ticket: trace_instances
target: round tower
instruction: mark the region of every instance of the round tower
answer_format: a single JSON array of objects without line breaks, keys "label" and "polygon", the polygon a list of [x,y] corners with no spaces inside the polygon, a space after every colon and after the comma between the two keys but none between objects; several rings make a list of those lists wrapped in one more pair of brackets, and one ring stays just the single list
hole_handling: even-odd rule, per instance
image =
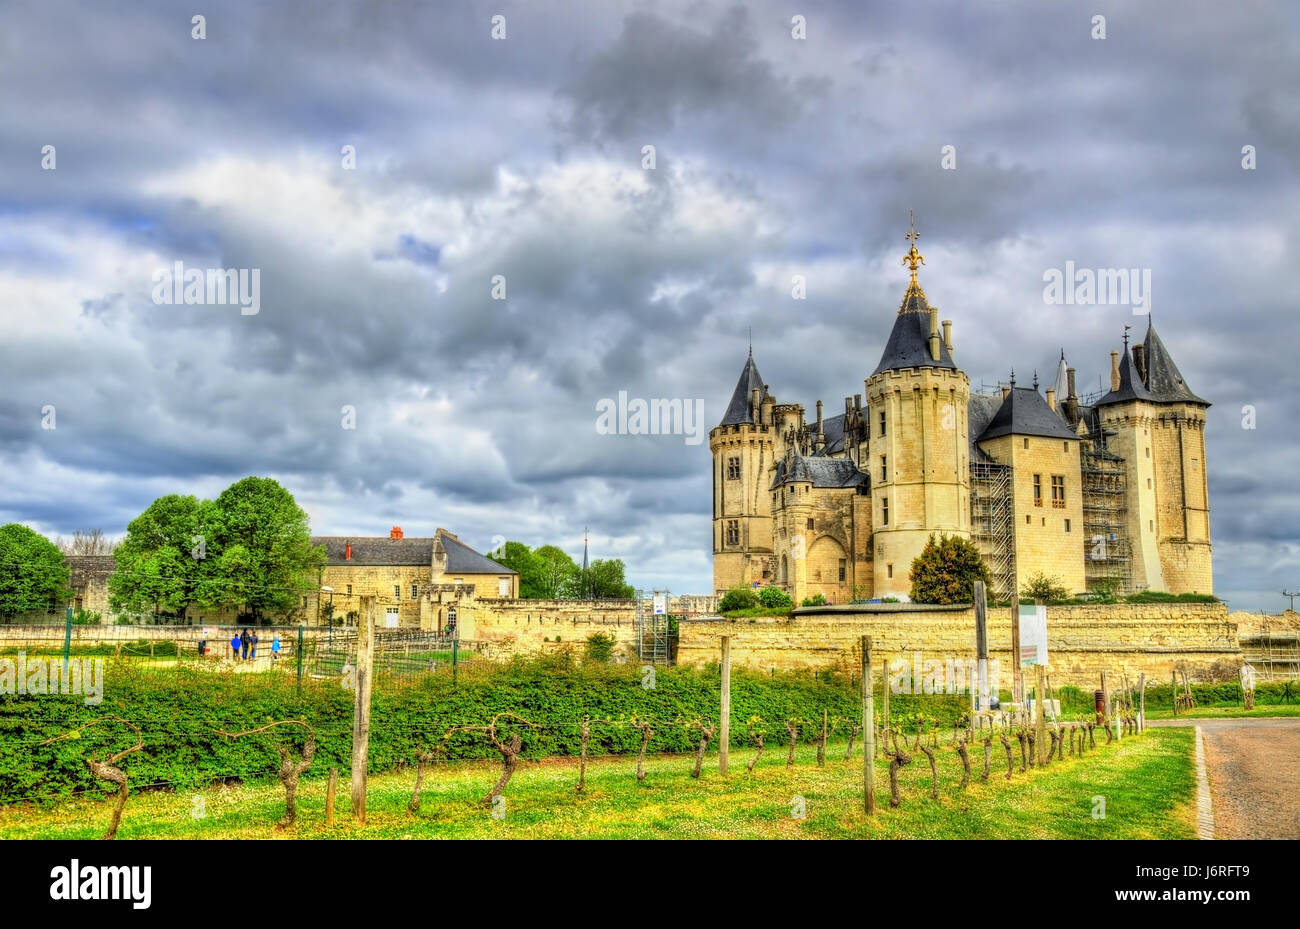
[{"label": "round tower", "polygon": [[769,486],[778,430],[773,421],[774,402],[755,365],[752,348],[722,420],[709,434],[713,466],[713,567],[715,592],[721,594],[734,587],[771,583],[773,568],[772,512]]},{"label": "round tower", "polygon": [[869,435],[866,460],[860,464],[871,476],[874,596],[908,596],[911,587],[909,576],[912,561],[920,554],[932,533],[970,537],[968,404],[970,396],[969,378],[952,361],[951,321],[943,321],[941,335],[938,309],[930,305],[917,279],[917,269],[925,260],[915,247],[915,229],[906,236],[913,243],[903,260],[912,276],[878,367],[865,381]]}]

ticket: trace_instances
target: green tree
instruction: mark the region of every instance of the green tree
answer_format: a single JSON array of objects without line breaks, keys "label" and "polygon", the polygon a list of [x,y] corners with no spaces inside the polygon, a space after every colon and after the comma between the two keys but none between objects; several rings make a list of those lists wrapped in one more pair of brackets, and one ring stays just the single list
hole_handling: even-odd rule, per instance
[{"label": "green tree", "polygon": [[759,602],[757,593],[749,587],[737,587],[730,590],[723,596],[718,605],[719,613],[725,613],[752,608],[757,606]]},{"label": "green tree", "polygon": [[54,543],[28,527],[12,523],[0,527],[0,615],[11,617],[18,614],[47,610],[70,596],[68,585],[68,569],[62,553]]},{"label": "green tree", "polygon": [[308,517],[289,492],[271,478],[247,477],[226,488],[213,503],[206,539],[206,557],[197,598],[206,605],[222,608],[241,608],[257,623],[269,613],[284,613],[296,607],[301,596],[314,588],[319,570],[327,562],[324,547],[311,545]]},{"label": "green tree", "polygon": [[581,570],[571,557],[561,549],[551,544],[536,549],[531,553],[538,562],[539,584],[545,598],[578,597]]},{"label": "green tree", "polygon": [[1028,578],[1025,586],[1020,595],[1020,599],[1030,601],[1040,600],[1046,603],[1058,602],[1070,598],[1070,593],[1063,584],[1058,576],[1048,576],[1039,571]]},{"label": "green tree", "polygon": [[982,580],[987,584],[989,580],[988,570],[978,549],[971,542],[956,536],[940,536],[938,540],[931,534],[923,551],[912,563],[909,578],[912,584],[910,597],[913,602],[938,604],[973,603],[975,581]]},{"label": "green tree", "polygon": [[585,582],[593,598],[610,598],[629,599],[635,596],[635,589],[625,581],[625,563],[620,559],[597,559],[591,562]]},{"label": "green tree", "polygon": [[758,590],[758,598],[761,606],[771,609],[788,609],[793,607],[793,599],[777,586],[769,585]]},{"label": "green tree", "polygon": [[516,541],[507,541],[487,557],[519,573],[519,598],[524,599],[539,599],[548,597],[547,590],[546,569],[542,560],[526,544]]},{"label": "green tree", "polygon": [[212,515],[212,503],[193,496],[170,494],[158,498],[129,524],[126,537],[114,552],[118,571],[109,578],[110,603],[113,609],[134,612],[152,611],[154,615],[179,616],[197,599],[198,588],[206,566],[208,524]]}]

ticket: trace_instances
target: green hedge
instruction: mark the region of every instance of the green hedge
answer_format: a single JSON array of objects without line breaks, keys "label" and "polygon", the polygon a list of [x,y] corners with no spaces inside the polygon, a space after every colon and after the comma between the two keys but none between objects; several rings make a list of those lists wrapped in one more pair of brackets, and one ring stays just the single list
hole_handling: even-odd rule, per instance
[{"label": "green hedge", "polygon": [[[299,727],[280,727],[270,734],[229,739],[215,730],[242,731],[282,719],[303,718],[315,728],[318,747],[310,774],[319,776],[332,767],[349,770],[353,695],[333,682],[304,681],[300,694],[290,673],[241,674],[182,666],[172,669],[145,668],[132,661],[108,661],[103,703],[89,707],[77,696],[4,698],[0,705],[0,803],[61,796],[80,789],[104,787],[89,775],[83,762],[89,751],[102,758],[131,744],[131,734],[120,725],[103,723],[77,737],[41,746],[43,741],[107,714],[116,714],[143,728],[145,748],[123,760],[134,788],[155,784],[184,789],[223,780],[271,777],[278,768],[277,737],[303,744]],[[562,656],[558,659],[513,662],[463,676],[454,685],[449,675],[428,675],[397,687],[380,675],[373,696],[369,755],[371,772],[385,771],[413,761],[417,752],[430,750],[450,727],[486,724],[496,712],[514,712],[539,726],[519,729],[528,758],[579,753],[581,718],[592,717],[590,754],[636,753],[641,739],[630,718],[648,718],[654,728],[651,752],[694,752],[699,733],[682,722],[706,716],[716,721],[719,683],[718,668],[656,668],[654,689],[645,689],[640,667],[571,664]],[[825,708],[839,738],[861,714],[858,690],[845,677],[830,673],[764,673],[735,668],[732,679],[732,745],[751,745],[746,723],[756,715],[769,747],[786,741],[785,720],[804,719],[803,741],[814,740]],[[920,712],[948,728],[966,710],[965,696],[891,696],[892,716],[900,726]],[[459,732],[447,740],[445,758],[499,758],[482,733]]]}]

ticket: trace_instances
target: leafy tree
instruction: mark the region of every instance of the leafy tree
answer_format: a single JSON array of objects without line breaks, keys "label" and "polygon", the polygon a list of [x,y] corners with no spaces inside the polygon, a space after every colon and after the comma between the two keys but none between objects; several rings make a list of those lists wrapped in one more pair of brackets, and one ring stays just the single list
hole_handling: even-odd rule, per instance
[{"label": "leafy tree", "polygon": [[546,570],[542,560],[525,544],[515,541],[507,541],[499,548],[487,556],[493,560],[519,573],[519,596],[523,599],[538,599],[547,597]]},{"label": "leafy tree", "polygon": [[109,578],[110,603],[113,609],[134,612],[152,611],[156,615],[179,616],[196,600],[207,553],[206,532],[212,516],[212,503],[192,496],[171,494],[157,498],[128,526],[127,535],[114,552],[118,570]]},{"label": "leafy tree", "polygon": [[536,548],[531,554],[537,561],[539,584],[543,597],[551,599],[579,596],[581,569],[567,553],[552,544]]},{"label": "leafy tree", "polygon": [[788,609],[793,607],[793,601],[791,597],[778,587],[769,585],[760,589],[758,593],[758,600],[763,607],[770,608]]},{"label": "leafy tree", "polygon": [[635,596],[635,589],[625,581],[625,563],[620,559],[597,559],[591,562],[585,582],[592,598],[609,598],[630,599]]},{"label": "leafy tree", "polygon": [[938,540],[931,534],[923,551],[912,563],[909,578],[912,584],[910,598],[913,602],[940,604],[965,603],[974,602],[974,581],[981,580],[987,584],[989,580],[988,570],[978,549],[970,542],[957,536],[940,535]]},{"label": "leafy tree", "polygon": [[199,601],[215,607],[243,607],[256,623],[268,613],[283,613],[295,607],[301,595],[313,589],[320,568],[327,562],[324,547],[311,545],[308,517],[289,492],[271,478],[247,477],[229,486],[213,503],[206,541],[206,558],[199,589]]},{"label": "leafy tree", "polygon": [[723,613],[752,608],[758,605],[758,596],[750,587],[737,587],[728,591],[719,602],[718,610]]},{"label": "leafy tree", "polygon": [[1040,572],[1029,577],[1024,588],[1021,593],[1021,599],[1030,601],[1039,600],[1049,603],[1069,599],[1070,593],[1061,582],[1058,576],[1048,576]]},{"label": "leafy tree", "polygon": [[800,605],[806,607],[812,606],[827,605],[827,599],[824,594],[818,593],[810,597],[804,598]]},{"label": "leafy tree", "polygon": [[35,531],[23,525],[12,523],[0,527],[0,615],[8,616],[37,611],[44,611],[70,596],[68,585],[68,570],[63,554],[56,545]]},{"label": "leafy tree", "polygon": [[585,647],[585,656],[587,660],[596,663],[608,663],[611,659],[616,641],[615,636],[610,633],[595,632],[587,636]]}]

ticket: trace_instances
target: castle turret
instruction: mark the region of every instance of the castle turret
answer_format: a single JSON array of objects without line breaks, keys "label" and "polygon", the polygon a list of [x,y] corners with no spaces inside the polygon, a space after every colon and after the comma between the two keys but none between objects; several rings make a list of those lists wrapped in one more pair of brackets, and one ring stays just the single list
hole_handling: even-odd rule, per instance
[{"label": "castle turret", "polygon": [[751,350],[722,420],[710,433],[710,449],[713,461],[713,548],[714,586],[718,594],[737,586],[748,586],[753,582],[765,583],[771,581],[773,536],[769,483],[776,450],[777,429],[772,420],[774,402],[756,367]]},{"label": "castle turret", "polygon": [[879,364],[866,381],[868,456],[860,465],[871,474],[874,596],[908,596],[910,566],[933,532],[970,538],[968,436],[969,379],[953,362],[951,326],[944,327],[944,337],[939,338],[938,310],[930,306],[916,274],[924,259],[915,246],[915,229],[906,234],[911,246],[903,261],[912,274]]},{"label": "castle turret", "polygon": [[1213,587],[1205,442],[1206,412],[1210,404],[1191,391],[1150,320],[1144,343],[1136,346],[1144,355],[1141,370],[1156,409],[1151,429],[1151,451],[1153,460],[1157,543],[1166,589],[1172,592],[1212,593]]}]

